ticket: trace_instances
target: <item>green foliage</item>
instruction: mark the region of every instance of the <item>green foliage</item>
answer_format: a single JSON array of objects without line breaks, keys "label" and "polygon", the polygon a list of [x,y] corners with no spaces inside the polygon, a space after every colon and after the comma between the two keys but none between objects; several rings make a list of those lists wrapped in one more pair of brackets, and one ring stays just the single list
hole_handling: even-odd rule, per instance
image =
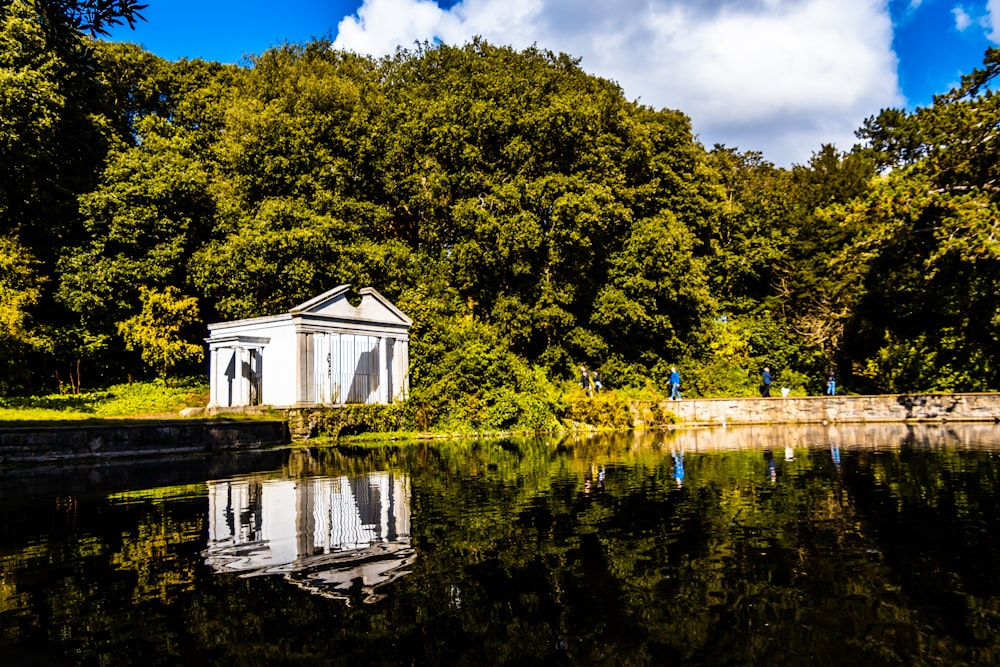
[{"label": "green foliage", "polygon": [[345,436],[373,433],[389,434],[398,431],[412,431],[410,408],[406,403],[384,404],[353,404],[326,410],[322,409],[308,409],[292,412],[289,416],[290,427],[293,431],[302,430],[308,431],[311,437],[331,437],[335,439]]},{"label": "green foliage", "polygon": [[776,168],[756,152],[740,153],[734,149],[716,146],[708,156],[713,170],[704,175],[718,191],[723,200],[703,220],[698,231],[702,242],[702,252],[708,256],[710,262],[708,274],[712,291],[724,308],[741,310],[748,302],[756,303],[771,296],[773,288],[772,273],[787,251],[789,244],[787,225],[782,223],[788,216],[788,209],[795,205],[794,199],[788,197],[788,173]]},{"label": "green foliage", "polygon": [[[435,351],[440,357],[432,358],[420,385],[412,388],[410,401],[415,407],[416,424],[420,429],[434,428],[448,432],[523,430],[547,430],[557,426],[548,378],[541,369],[531,369],[526,362],[509,351],[492,328],[471,318],[444,320]],[[419,350],[420,339],[413,341]]]},{"label": "green foliage", "polygon": [[0,237],[0,345],[5,341],[27,343],[30,336],[28,329],[29,309],[38,301],[40,293],[39,279],[35,273],[36,262],[26,249],[12,239]]},{"label": "green foliage", "polygon": [[[679,367],[682,379],[682,392],[689,397],[748,396],[756,394],[756,380],[751,339],[753,331],[753,322],[749,318],[735,317],[718,317],[703,333],[706,339],[704,346],[707,352],[701,358]],[[664,388],[668,376],[661,375]]]},{"label": "green foliage", "polygon": [[702,264],[692,256],[695,242],[692,233],[671,214],[636,222],[620,253],[609,259],[609,281],[597,296],[590,320],[623,344],[619,347],[624,353],[654,350],[667,355],[675,355],[682,347],[683,341],[700,325],[706,314],[712,310]]},{"label": "green foliage", "polygon": [[620,354],[611,354],[599,364],[594,364],[590,367],[601,372],[602,383],[607,388],[631,390],[642,389],[650,383],[650,375],[657,377],[662,376],[662,371],[656,372],[661,360],[657,359],[652,374],[643,363],[626,359]]},{"label": "green foliage", "polygon": [[118,330],[125,342],[127,349],[140,351],[143,361],[156,370],[161,378],[165,378],[176,368],[200,362],[204,355],[202,345],[190,343],[182,337],[182,332],[198,320],[197,298],[191,297],[182,297],[176,288],[169,287],[162,291],[141,287],[140,294],[142,309],[138,315],[118,324]]},{"label": "green foliage", "polygon": [[127,22],[133,29],[138,20],[145,20],[141,13],[148,5],[139,3],[135,0],[37,0],[34,4],[37,11],[42,15],[44,24],[53,30],[59,29],[80,33],[108,35],[108,28]]},{"label": "green foliage", "polygon": [[600,430],[627,430],[633,427],[633,419],[626,400],[616,392],[611,391],[597,392],[592,396],[585,394],[581,388],[575,388],[568,396],[568,405],[563,419],[572,426],[582,425]]},{"label": "green foliage", "polygon": [[[122,377],[135,370],[124,345],[143,351],[161,375],[194,352],[122,337],[119,322],[140,323],[141,285],[158,294],[192,295],[206,320],[275,314],[337,284],[374,285],[414,319],[411,382],[417,424],[481,429],[547,423],[558,410],[549,385],[572,378],[581,363],[600,367],[613,387],[638,389],[662,383],[670,365],[683,366],[688,396],[753,395],[764,364],[797,391],[811,391],[830,366],[857,389],[922,386],[997,389],[1000,353],[995,130],[999,99],[988,90],[1000,60],[996,50],[954,91],[913,114],[886,109],[858,132],[868,144],[845,154],[823,145],[806,165],[779,170],[758,154],[721,146],[705,151],[682,111],[650,109],[626,99],[617,84],[587,74],[571,56],[530,48],[519,51],[477,39],[461,47],[425,44],[379,59],[335,51],[326,39],[271,49],[242,67],[195,61],[166,62],[132,45],[91,42],[89,56],[76,49],[82,33],[141,18],[136,2],[27,3],[11,0],[0,19],[0,226],[6,255],[30,274],[4,301],[5,345],[21,358],[0,368],[0,388],[72,370],[77,388],[82,376]],[[904,349],[939,376],[894,370]],[[179,342],[201,336],[193,331],[175,334]]]},{"label": "green foliage", "polygon": [[0,236],[0,392],[5,392],[26,382],[26,370],[20,360],[34,347],[44,344],[32,330],[29,312],[39,299],[41,292],[41,280],[36,274],[36,262],[24,248],[14,240]]},{"label": "green foliage", "polygon": [[867,129],[873,151],[896,155],[883,160],[899,167],[879,178],[866,196],[858,199],[840,215],[845,224],[865,229],[843,255],[853,267],[862,281],[848,318],[846,350],[862,369],[871,387],[885,391],[946,390],[994,390],[1000,387],[1000,375],[996,360],[1000,350],[1000,283],[1000,202],[996,185],[1000,155],[993,133],[1000,122],[1000,98],[984,87],[1000,72],[1000,50],[990,48],[984,60],[984,67],[963,78],[962,85],[909,116],[882,113],[876,137],[872,126]]},{"label": "green foliage", "polygon": [[139,287],[176,288],[184,284],[186,267],[195,248],[205,241],[213,220],[215,206],[208,190],[208,174],[195,155],[194,137],[151,116],[138,124],[141,145],[113,153],[104,172],[101,185],[94,191],[81,197],[80,206],[90,241],[89,246],[67,255],[60,261],[61,283],[58,296],[62,302],[78,313],[88,328],[101,330],[101,322],[118,322],[134,312],[134,304],[139,301]]},{"label": "green foliage", "polygon": [[[57,78],[61,63],[46,50],[44,35],[39,25],[33,21],[30,9],[26,3],[15,2],[4,10],[0,27],[0,138],[0,164],[4,178],[0,184],[0,213],[5,217],[19,208],[16,199],[31,177],[48,160],[66,101]],[[8,218],[4,221],[9,224],[15,221]]]}]

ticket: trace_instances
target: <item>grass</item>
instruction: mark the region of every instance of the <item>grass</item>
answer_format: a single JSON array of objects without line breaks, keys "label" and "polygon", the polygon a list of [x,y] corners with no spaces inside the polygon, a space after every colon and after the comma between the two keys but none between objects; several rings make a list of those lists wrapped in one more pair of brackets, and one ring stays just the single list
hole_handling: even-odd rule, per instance
[{"label": "grass", "polygon": [[178,412],[185,407],[204,407],[208,400],[208,386],[203,382],[186,381],[171,387],[162,382],[137,382],[112,386],[102,390],[77,394],[53,394],[41,396],[9,397],[0,397],[0,422],[44,422],[101,419],[176,417]]}]

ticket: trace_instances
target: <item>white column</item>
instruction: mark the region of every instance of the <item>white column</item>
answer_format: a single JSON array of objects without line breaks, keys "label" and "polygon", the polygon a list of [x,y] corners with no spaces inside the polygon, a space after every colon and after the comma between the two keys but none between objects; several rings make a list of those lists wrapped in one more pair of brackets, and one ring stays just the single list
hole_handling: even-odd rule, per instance
[{"label": "white column", "polygon": [[342,344],[343,337],[339,334],[330,334],[330,349],[331,361],[330,368],[331,402],[335,404],[339,404],[344,402],[346,388],[343,386],[341,370]]},{"label": "white column", "polygon": [[400,387],[401,391],[400,395],[402,400],[407,400],[409,393],[409,385],[410,379],[409,368],[408,345],[408,340],[400,341],[400,354],[401,374]]},{"label": "white column", "polygon": [[391,397],[389,394],[389,371],[388,364],[391,357],[387,347],[387,337],[382,336],[378,340],[378,379],[379,383],[378,396],[378,402],[382,404],[391,402]]},{"label": "white column", "polygon": [[213,408],[219,406],[218,399],[219,384],[218,371],[218,351],[216,347],[210,345],[209,350],[210,395],[209,408]]},{"label": "white column", "polygon": [[406,380],[407,368],[405,346],[405,341],[400,339],[395,339],[393,347],[392,370],[392,393],[391,402],[403,401],[406,397]]},{"label": "white column", "polygon": [[314,402],[313,388],[313,336],[305,332],[296,332],[296,339],[296,404],[306,404]]},{"label": "white column", "polygon": [[235,354],[234,373],[238,388],[238,396],[236,404],[240,406],[246,406],[249,402],[249,394],[248,379],[244,373],[244,364],[248,361],[245,357],[245,349],[242,347],[236,347]]}]

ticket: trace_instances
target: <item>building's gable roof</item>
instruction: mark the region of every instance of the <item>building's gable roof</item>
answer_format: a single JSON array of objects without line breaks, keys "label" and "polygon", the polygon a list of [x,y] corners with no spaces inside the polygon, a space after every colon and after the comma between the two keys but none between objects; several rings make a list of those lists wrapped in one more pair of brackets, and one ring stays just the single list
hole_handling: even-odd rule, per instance
[{"label": "building's gable roof", "polygon": [[335,319],[401,325],[409,327],[413,321],[376,290],[370,287],[360,289],[357,293],[361,302],[355,307],[349,299],[352,295],[350,285],[340,285],[292,308],[290,314],[294,316],[301,315]]}]

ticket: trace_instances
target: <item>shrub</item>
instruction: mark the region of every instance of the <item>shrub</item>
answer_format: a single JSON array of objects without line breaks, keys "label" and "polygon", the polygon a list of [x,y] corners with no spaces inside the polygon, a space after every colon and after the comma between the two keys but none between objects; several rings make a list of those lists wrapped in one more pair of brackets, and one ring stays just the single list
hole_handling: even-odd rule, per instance
[{"label": "shrub", "polygon": [[632,417],[626,401],[615,392],[600,392],[593,396],[589,396],[581,388],[574,388],[569,395],[569,405],[564,417],[573,422],[582,423],[597,429],[613,429],[624,430],[632,427]]}]

